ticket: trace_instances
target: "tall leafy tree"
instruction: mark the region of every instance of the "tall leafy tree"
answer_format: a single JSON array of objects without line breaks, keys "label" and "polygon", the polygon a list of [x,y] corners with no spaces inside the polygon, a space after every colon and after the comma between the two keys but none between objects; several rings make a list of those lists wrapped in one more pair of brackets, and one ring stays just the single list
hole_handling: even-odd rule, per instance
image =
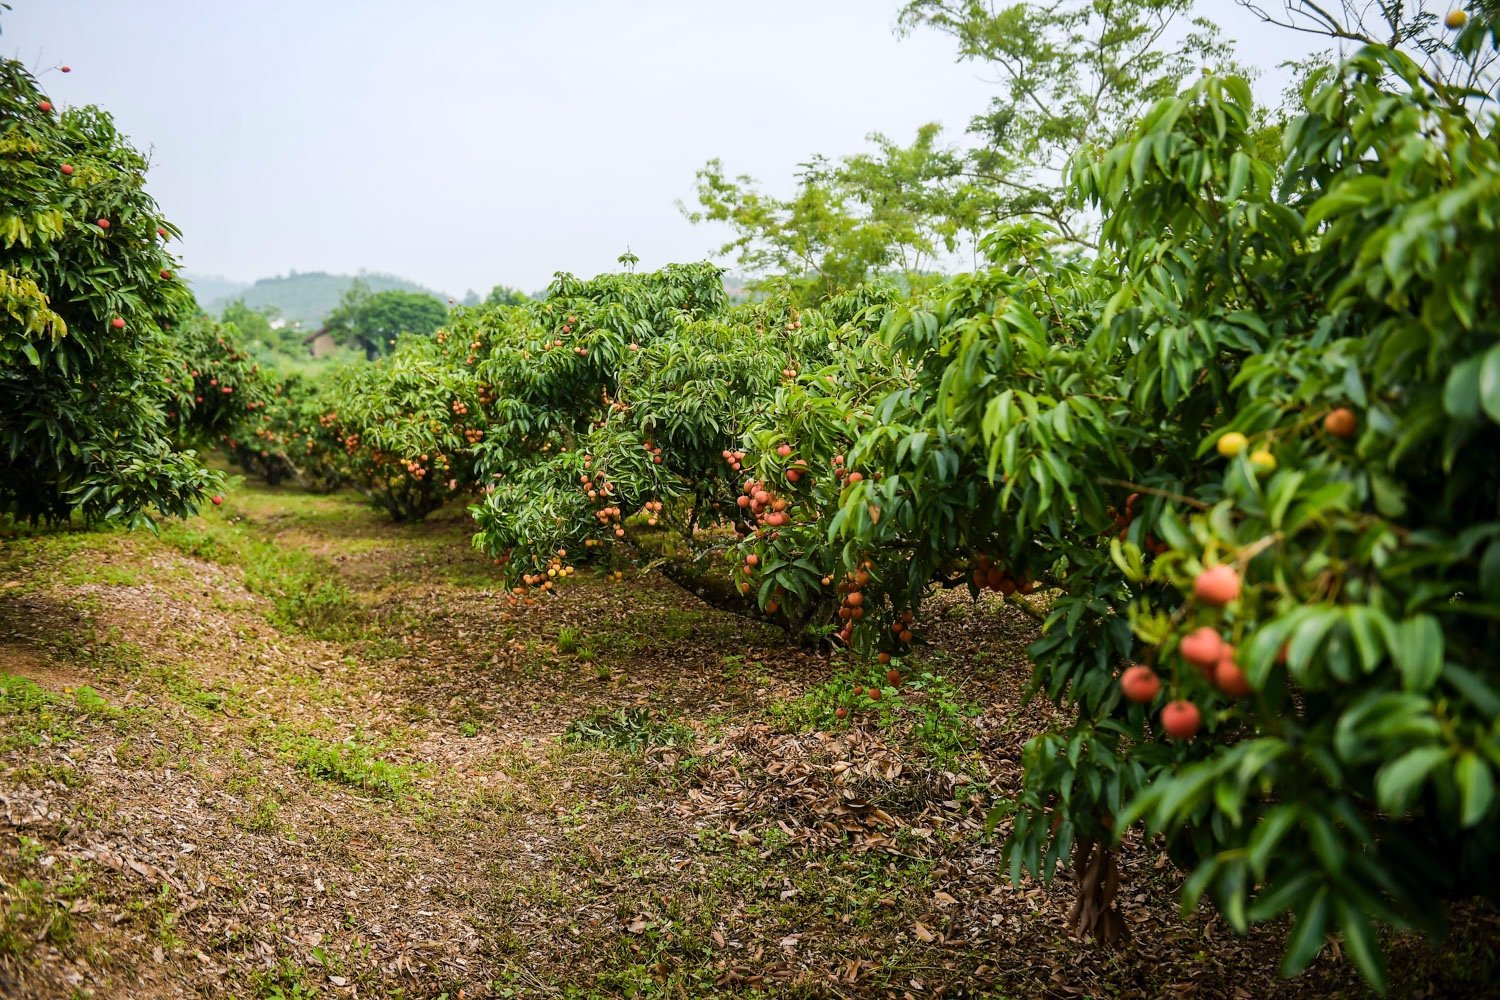
[{"label": "tall leafy tree", "polygon": [[933,29],[953,37],[961,60],[979,63],[997,74],[1001,88],[987,111],[973,119],[968,130],[977,140],[964,165],[967,175],[995,190],[998,202],[994,220],[1042,217],[1072,241],[1088,242],[1088,224],[1065,200],[1062,181],[1068,159],[1082,149],[1106,147],[1155,102],[1175,95],[1186,80],[1208,69],[1229,68],[1232,50],[1212,21],[1190,16],[1196,0],[1043,0],[998,4],[985,0],[908,0],[898,15],[900,32]]},{"label": "tall leafy tree", "polygon": [[371,293],[366,283],[356,280],[339,305],[328,317],[325,325],[339,342],[361,347],[371,359],[389,352],[398,337],[404,333],[429,336],[443,324],[448,314],[446,306],[435,297],[421,293],[393,290]]},{"label": "tall leafy tree", "polygon": [[922,125],[912,143],[904,146],[878,133],[870,137],[874,150],[834,161],[819,156],[804,164],[795,193],[784,199],[764,193],[749,176],[729,177],[718,159],[711,161],[696,175],[697,210],[684,210],[691,221],[727,223],[734,235],[719,251],[737,255],[738,266],[755,276],[777,275],[773,283],[789,285],[796,299],[810,303],[851,288],[883,272],[899,276],[906,284],[919,284],[949,255],[973,248],[979,231],[997,204],[990,189],[967,174],[964,155],[941,144],[938,124]]},{"label": "tall leafy tree", "polygon": [[913,286],[960,251],[974,251],[978,235],[998,223],[1037,217],[1051,224],[1065,243],[1092,244],[1090,217],[1066,201],[1062,177],[1069,158],[1082,150],[1106,147],[1153,103],[1176,94],[1183,82],[1205,70],[1232,68],[1231,48],[1211,22],[1190,15],[1195,0],[1034,0],[998,6],[986,0],[908,0],[899,13],[898,30],[938,29],[956,40],[960,59],[983,64],[997,73],[1003,90],[968,126],[975,143],[966,150],[942,145],[937,124],[924,125],[906,147],[877,134],[871,137],[875,150],[835,161],[816,156],[804,165],[795,192],[784,198],[764,193],[750,177],[728,175],[719,160],[710,161],[696,176],[697,209],[685,212],[692,221],[729,224],[734,236],[720,248],[752,275],[780,274],[803,303],[847,290],[878,273],[894,273]]},{"label": "tall leafy tree", "polygon": [[[489,306],[502,305],[511,306],[520,305],[530,301],[530,296],[518,289],[498,283],[491,290],[482,304]],[[478,305],[477,295],[474,303],[465,302],[466,305]]]}]

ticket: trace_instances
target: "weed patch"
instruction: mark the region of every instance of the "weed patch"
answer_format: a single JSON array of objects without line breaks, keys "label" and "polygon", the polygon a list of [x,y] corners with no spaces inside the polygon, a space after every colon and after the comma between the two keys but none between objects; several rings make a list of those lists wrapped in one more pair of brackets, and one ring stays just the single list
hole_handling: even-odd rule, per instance
[{"label": "weed patch", "polygon": [[378,756],[376,750],[353,739],[331,743],[314,736],[295,734],[284,731],[278,734],[277,741],[290,756],[297,767],[310,777],[345,785],[388,799],[398,799],[410,791],[416,779],[426,772],[421,768],[387,761]]},{"label": "weed patch", "polygon": [[889,683],[885,667],[875,665],[847,667],[796,699],[771,706],[772,721],[787,729],[832,731],[856,723],[871,724],[902,735],[938,763],[945,765],[976,748],[976,741],[971,721],[981,713],[979,707],[969,702],[953,682],[939,673],[925,671],[903,677],[900,687]]},{"label": "weed patch", "polygon": [[600,711],[569,723],[562,738],[568,743],[602,746],[638,751],[653,747],[690,747],[694,738],[692,730],[678,723],[654,720],[648,710],[641,708],[622,708],[614,712]]},{"label": "weed patch", "polygon": [[5,720],[4,730],[0,734],[0,750],[10,750],[77,738],[76,722],[81,718],[115,719],[121,714],[91,687],[79,687],[66,696],[47,691],[28,678],[0,672],[0,719]]}]

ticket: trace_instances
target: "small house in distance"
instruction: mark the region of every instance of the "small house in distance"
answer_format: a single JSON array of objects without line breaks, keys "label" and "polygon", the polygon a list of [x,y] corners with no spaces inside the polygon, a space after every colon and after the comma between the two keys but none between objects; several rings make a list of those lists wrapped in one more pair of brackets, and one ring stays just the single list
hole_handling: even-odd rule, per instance
[{"label": "small house in distance", "polygon": [[303,342],[308,347],[310,354],[313,358],[321,358],[331,354],[336,350],[337,345],[333,337],[326,327],[323,327],[305,337]]}]

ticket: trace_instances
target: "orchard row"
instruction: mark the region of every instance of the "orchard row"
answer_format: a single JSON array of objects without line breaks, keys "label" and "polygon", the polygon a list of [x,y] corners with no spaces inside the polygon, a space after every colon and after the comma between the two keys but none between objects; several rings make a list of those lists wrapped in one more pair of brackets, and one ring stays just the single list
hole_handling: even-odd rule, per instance
[{"label": "orchard row", "polygon": [[[580,280],[561,274],[539,302],[458,310],[437,337],[404,339],[386,359],[347,366],[315,384],[276,379],[248,364],[229,331],[195,320],[177,328],[176,352],[133,368],[134,406],[180,442],[213,437],[250,470],[321,487],[351,485],[403,520],[463,497],[513,602],[543,600],[580,565],[643,554],[708,600],[777,622],[797,641],[840,644],[894,672],[920,639],[923,604],[942,587],[989,593],[1040,620],[1031,684],[1071,720],[1027,744],[1024,786],[998,813],[1012,875],[1051,878],[1071,852],[1096,935],[1114,931],[1114,847],[1128,828],[1143,823],[1189,874],[1185,903],[1207,895],[1234,929],[1292,913],[1285,972],[1301,970],[1335,933],[1371,984],[1384,982],[1377,925],[1438,927],[1445,898],[1478,893],[1498,899],[1500,672],[1489,652],[1500,637],[1500,468],[1471,458],[1500,450],[1500,159],[1492,123],[1399,52],[1373,46],[1308,82],[1298,117],[1261,126],[1244,80],[1209,76],[1151,109],[1115,147],[1074,159],[1066,179],[1077,206],[1101,219],[1098,252],[1073,251],[1038,223],[1000,227],[984,242],[987,266],[918,293],[864,286],[802,310],[776,299],[731,306],[716,267],[693,265]],[[41,170],[22,179],[60,197],[58,239],[104,254],[121,227],[140,232],[155,206],[112,206],[80,175],[91,161],[71,146],[54,153],[78,171]],[[159,290],[169,263],[138,238],[118,281],[68,325],[107,333],[110,316],[127,319],[124,334],[176,320]],[[0,364],[23,370],[42,344],[60,385],[79,387],[65,339],[43,322],[6,341]],[[172,513],[212,483],[180,457],[160,507]],[[1493,26],[1478,17],[1461,27],[1456,52],[1480,62],[1494,50]],[[55,303],[60,290],[40,255],[23,276]]]}]

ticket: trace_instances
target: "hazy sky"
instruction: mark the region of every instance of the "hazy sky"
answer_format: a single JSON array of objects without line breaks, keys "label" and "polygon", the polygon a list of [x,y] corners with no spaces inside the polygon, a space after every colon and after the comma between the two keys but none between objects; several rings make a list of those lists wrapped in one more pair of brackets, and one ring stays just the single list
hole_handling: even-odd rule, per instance
[{"label": "hazy sky", "polygon": [[[15,10],[0,16],[0,51],[27,62],[55,102],[101,104],[153,159],[149,189],[185,235],[180,250],[189,271],[247,280],[288,271],[388,271],[455,295],[504,283],[536,291],[559,269],[587,275],[610,268],[628,245],[647,267],[711,256],[724,231],[688,223],[675,204],[691,200],[694,173],[709,157],[785,192],[799,163],[815,152],[834,156],[859,151],[872,130],[906,141],[926,121],[940,121],[954,141],[996,88],[979,65],[955,62],[952,41],[932,31],[898,39],[892,31],[899,0],[422,0],[11,0]],[[1200,0],[1200,10],[1226,26],[1244,61],[1266,68],[1309,49],[1304,37],[1262,25],[1229,0]],[[1280,92],[1274,70],[1258,88],[1267,97]]]}]

